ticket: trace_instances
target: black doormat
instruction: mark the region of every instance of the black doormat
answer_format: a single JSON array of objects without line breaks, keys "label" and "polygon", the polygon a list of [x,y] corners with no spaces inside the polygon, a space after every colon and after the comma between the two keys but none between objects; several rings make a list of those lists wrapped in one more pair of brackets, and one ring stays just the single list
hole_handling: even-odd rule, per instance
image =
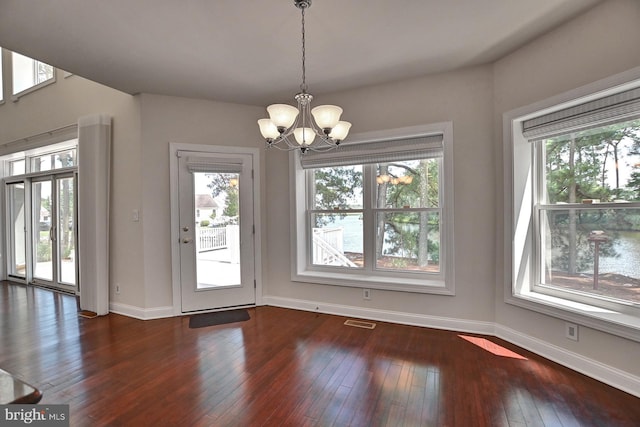
[{"label": "black doormat", "polygon": [[236,310],[207,313],[192,315],[189,321],[189,328],[198,328],[216,325],[245,321],[251,319],[247,310],[241,309],[243,310]]}]

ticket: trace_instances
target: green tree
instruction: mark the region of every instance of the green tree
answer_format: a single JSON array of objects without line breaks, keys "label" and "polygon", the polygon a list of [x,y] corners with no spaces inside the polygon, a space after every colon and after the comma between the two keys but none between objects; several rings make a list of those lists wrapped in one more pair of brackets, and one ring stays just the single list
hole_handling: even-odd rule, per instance
[{"label": "green tree", "polygon": [[349,207],[357,197],[357,194],[362,187],[362,167],[333,167],[316,169],[314,174],[315,186],[315,207],[318,209],[345,209]]},{"label": "green tree", "polygon": [[236,187],[230,187],[226,193],[226,204],[223,210],[223,215],[233,218],[237,217],[239,214],[239,195],[238,191]]}]

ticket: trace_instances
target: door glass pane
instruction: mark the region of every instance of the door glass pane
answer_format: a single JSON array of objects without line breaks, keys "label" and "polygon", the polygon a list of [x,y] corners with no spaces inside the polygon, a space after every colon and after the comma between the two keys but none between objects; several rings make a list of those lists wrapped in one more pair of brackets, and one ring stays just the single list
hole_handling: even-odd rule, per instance
[{"label": "door glass pane", "polygon": [[238,173],[194,173],[195,226],[197,277],[197,289],[227,286],[241,286],[240,252],[239,195],[239,181],[240,177]]},{"label": "door glass pane", "polygon": [[7,184],[7,194],[9,221],[9,228],[8,233],[10,242],[10,246],[9,250],[11,258],[9,264],[9,274],[14,276],[25,277],[26,260],[25,217],[25,198],[24,183]]},{"label": "door glass pane", "polygon": [[33,238],[34,278],[50,281],[53,279],[52,270],[52,253],[51,228],[52,224],[51,219],[51,181],[33,182],[32,188],[33,212],[32,210],[33,224]]},{"label": "door glass pane", "polygon": [[75,231],[74,208],[74,177],[57,179],[58,193],[57,197],[58,207],[58,226],[57,228],[58,262],[59,282],[67,284],[74,285],[76,280],[75,257]]}]

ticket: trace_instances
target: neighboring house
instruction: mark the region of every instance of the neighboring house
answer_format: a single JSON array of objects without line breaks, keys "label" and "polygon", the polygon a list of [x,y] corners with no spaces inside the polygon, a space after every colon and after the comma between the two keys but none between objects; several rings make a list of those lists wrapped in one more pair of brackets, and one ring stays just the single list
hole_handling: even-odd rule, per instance
[{"label": "neighboring house", "polygon": [[195,197],[195,219],[197,223],[199,223],[204,220],[210,221],[214,218],[221,216],[221,208],[216,202],[211,195],[207,194],[196,194]]},{"label": "neighboring house", "polygon": [[47,228],[51,225],[50,213],[49,210],[44,207],[41,207],[40,212],[40,220],[39,220],[41,225],[46,224]]}]

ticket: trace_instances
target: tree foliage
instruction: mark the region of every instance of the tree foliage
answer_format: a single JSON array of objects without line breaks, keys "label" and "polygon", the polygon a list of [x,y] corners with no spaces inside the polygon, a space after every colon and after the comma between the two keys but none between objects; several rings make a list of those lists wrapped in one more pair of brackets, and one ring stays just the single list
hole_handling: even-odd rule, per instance
[{"label": "tree foliage", "polygon": [[222,215],[229,218],[229,223],[237,223],[239,212],[239,194],[238,190],[239,180],[238,174],[234,173],[209,173],[210,182],[206,185],[210,188],[212,197],[215,198],[224,195],[225,205]]}]

